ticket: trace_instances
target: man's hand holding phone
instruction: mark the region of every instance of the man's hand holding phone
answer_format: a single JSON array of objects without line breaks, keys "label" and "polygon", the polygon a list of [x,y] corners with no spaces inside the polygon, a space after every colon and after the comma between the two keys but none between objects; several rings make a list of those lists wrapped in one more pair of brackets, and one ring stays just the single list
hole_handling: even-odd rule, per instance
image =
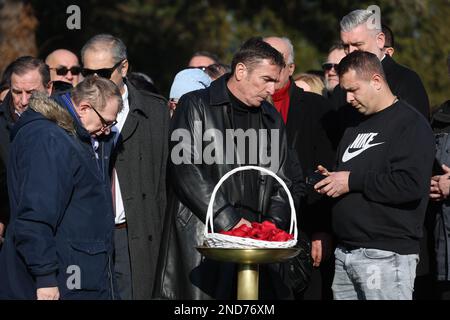
[{"label": "man's hand holding phone", "polygon": [[324,178],[314,185],[314,189],[321,194],[326,194],[327,196],[335,198],[340,196],[349,192],[349,188],[348,183],[350,172],[348,171],[329,172],[325,167],[319,165],[316,170],[326,178]]}]

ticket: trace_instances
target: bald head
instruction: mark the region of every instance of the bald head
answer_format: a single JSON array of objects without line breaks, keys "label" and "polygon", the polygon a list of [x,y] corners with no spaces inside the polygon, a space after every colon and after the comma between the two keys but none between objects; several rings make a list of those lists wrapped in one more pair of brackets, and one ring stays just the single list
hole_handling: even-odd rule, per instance
[{"label": "bald head", "polygon": [[62,81],[70,83],[74,86],[79,82],[80,65],[79,64],[78,58],[75,54],[68,50],[64,49],[57,49],[49,54],[45,60],[45,63],[49,66],[51,79],[53,81]]},{"label": "bald head", "polygon": [[270,45],[282,54],[286,64],[286,67],[281,70],[279,81],[276,85],[276,91],[286,86],[289,81],[289,79],[293,74],[295,70],[293,45],[289,39],[285,37],[267,37],[263,40]]},{"label": "bald head", "polygon": [[46,64],[53,63],[61,61],[69,61],[73,62],[74,61],[78,63],[78,59],[76,55],[70,51],[65,49],[57,49],[52,52],[46,57],[45,62]]},{"label": "bald head", "polygon": [[282,53],[285,60],[286,64],[289,64],[294,63],[294,53],[293,46],[291,42],[288,38],[284,37],[266,37],[268,38],[264,38],[264,41],[268,43],[278,51]]}]

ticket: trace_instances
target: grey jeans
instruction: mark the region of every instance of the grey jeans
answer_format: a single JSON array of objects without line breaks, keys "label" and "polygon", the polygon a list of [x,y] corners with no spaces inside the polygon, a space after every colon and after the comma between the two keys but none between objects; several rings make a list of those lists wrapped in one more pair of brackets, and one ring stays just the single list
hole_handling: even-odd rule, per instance
[{"label": "grey jeans", "polygon": [[419,259],[419,254],[400,255],[394,252],[375,249],[362,248],[351,250],[338,246],[335,251],[335,273],[332,287],[334,299],[337,300],[412,300],[416,270]]}]

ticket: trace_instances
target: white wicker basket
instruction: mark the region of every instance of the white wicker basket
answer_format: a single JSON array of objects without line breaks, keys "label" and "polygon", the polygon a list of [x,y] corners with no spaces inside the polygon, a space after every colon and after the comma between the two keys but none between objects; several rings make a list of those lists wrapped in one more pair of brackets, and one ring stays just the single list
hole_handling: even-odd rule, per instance
[{"label": "white wicker basket", "polygon": [[[284,181],[271,171],[265,168],[254,166],[243,166],[234,169],[225,174],[219,181],[215,187],[211,196],[207,211],[204,233],[204,242],[206,246],[217,248],[287,248],[295,246],[297,242],[297,238],[298,234],[297,227],[296,213],[293,200],[290,192]],[[245,171],[248,170],[258,170],[273,177],[282,185],[288,196],[289,202],[291,209],[291,217],[289,233],[294,235],[294,239],[283,242],[258,240],[249,238],[245,238],[214,233],[213,224],[213,205],[217,191],[225,180],[235,173],[241,171]],[[208,232],[208,225],[211,231],[212,232]]]}]

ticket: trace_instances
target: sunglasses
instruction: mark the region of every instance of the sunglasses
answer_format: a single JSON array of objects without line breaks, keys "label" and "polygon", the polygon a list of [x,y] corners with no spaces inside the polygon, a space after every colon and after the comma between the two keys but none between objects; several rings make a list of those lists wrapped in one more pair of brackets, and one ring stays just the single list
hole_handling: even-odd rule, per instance
[{"label": "sunglasses", "polygon": [[114,71],[124,60],[122,60],[118,62],[112,67],[110,68],[105,68],[93,70],[93,69],[82,68],[81,72],[83,76],[83,77],[87,77],[87,76],[96,74],[101,77],[104,78],[110,79],[112,74]]},{"label": "sunglasses", "polygon": [[199,66],[195,67],[187,67],[187,69],[199,69],[203,71],[204,71],[209,67],[207,66]]},{"label": "sunglasses", "polygon": [[98,131],[109,129],[116,124],[117,124],[117,120],[116,120],[109,122],[105,120],[95,108],[91,106],[91,108],[98,116],[102,124],[102,128]]},{"label": "sunglasses", "polygon": [[339,64],[331,63],[326,63],[322,64],[322,69],[325,71],[329,71],[334,68],[336,71],[337,69]]},{"label": "sunglasses", "polygon": [[79,75],[81,71],[81,67],[79,66],[73,66],[70,68],[64,67],[66,66],[60,66],[62,67],[54,68],[50,68],[50,70],[55,70],[57,75],[60,76],[64,76],[70,71],[72,75],[76,75],[75,76]]}]

